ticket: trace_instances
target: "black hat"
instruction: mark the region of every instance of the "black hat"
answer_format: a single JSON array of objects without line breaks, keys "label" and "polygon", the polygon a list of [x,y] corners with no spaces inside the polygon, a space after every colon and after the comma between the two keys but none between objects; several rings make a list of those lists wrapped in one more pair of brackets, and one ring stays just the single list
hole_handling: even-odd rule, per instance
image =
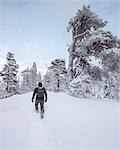
[{"label": "black hat", "polygon": [[38,84],[38,87],[42,87],[42,83],[40,81]]}]

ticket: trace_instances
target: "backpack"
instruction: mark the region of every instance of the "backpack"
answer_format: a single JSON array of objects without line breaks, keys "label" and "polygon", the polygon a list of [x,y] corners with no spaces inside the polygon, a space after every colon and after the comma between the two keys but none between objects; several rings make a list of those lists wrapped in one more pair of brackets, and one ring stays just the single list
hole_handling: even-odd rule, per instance
[{"label": "backpack", "polygon": [[38,88],[37,95],[38,98],[40,98],[44,97],[44,89],[42,88]]}]

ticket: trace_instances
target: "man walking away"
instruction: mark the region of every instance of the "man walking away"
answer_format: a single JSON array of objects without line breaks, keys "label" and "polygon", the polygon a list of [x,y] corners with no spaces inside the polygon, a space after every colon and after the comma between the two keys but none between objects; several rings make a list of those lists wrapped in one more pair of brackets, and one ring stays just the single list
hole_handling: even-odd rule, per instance
[{"label": "man walking away", "polygon": [[39,82],[38,85],[38,87],[36,87],[33,93],[32,100],[32,102],[34,102],[34,98],[36,95],[35,103],[35,107],[38,112],[38,105],[40,102],[41,114],[41,118],[43,118],[44,114],[44,102],[47,102],[47,93],[44,87],[43,87],[41,82]]}]

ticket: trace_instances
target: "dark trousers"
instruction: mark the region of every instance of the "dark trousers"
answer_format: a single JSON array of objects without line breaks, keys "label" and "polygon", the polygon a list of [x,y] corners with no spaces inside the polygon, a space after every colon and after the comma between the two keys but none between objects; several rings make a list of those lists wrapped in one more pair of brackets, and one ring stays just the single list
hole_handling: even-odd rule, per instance
[{"label": "dark trousers", "polygon": [[36,100],[35,102],[35,106],[37,110],[38,108],[38,104],[40,103],[41,112],[45,113],[44,112],[44,100]]}]

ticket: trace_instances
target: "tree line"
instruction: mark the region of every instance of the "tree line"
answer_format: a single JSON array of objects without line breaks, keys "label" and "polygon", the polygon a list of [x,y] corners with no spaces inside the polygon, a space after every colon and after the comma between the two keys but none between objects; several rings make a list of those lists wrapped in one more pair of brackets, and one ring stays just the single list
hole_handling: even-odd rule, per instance
[{"label": "tree line", "polygon": [[[56,59],[52,61],[50,65],[47,69],[47,72],[41,80],[41,73],[37,73],[37,68],[35,62],[30,70],[29,68],[21,72],[22,78],[21,85],[21,89],[25,92],[32,91],[37,84],[38,81],[42,81],[47,90],[56,92],[61,91],[66,91],[70,94],[77,97],[102,98],[120,99],[120,41],[118,37],[113,35],[110,31],[105,31],[104,28],[107,24],[107,21],[105,21],[97,15],[91,10],[90,6],[84,6],[78,10],[73,18],[71,18],[68,24],[67,30],[72,33],[72,40],[70,45],[68,49],[69,58],[68,59],[69,63],[67,68],[66,66],[65,59],[61,58]],[[7,85],[6,90],[9,92],[14,92],[19,85],[17,80],[18,66],[14,58],[13,54],[9,52],[7,56],[7,63],[4,67],[1,73],[2,78],[3,76],[3,81]]]},{"label": "tree line", "polygon": [[35,62],[34,62],[32,67],[30,69],[28,68],[24,70],[19,73],[18,72],[19,66],[16,61],[13,53],[12,52],[8,52],[7,56],[6,57],[6,63],[3,68],[1,72],[0,73],[0,74],[2,78],[2,84],[3,82],[5,86],[6,85],[5,91],[6,89],[6,95],[11,95],[19,93],[29,92],[33,90],[34,90],[34,88],[38,85],[36,84],[42,80],[41,77],[41,73],[37,71],[37,67]]}]

